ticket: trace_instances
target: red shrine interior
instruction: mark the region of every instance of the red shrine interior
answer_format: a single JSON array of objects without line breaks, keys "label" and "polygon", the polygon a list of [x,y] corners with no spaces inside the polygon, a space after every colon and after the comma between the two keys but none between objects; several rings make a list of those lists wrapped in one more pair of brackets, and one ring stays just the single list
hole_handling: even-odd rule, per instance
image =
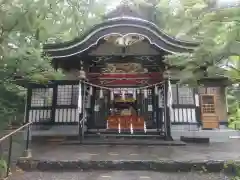
[{"label": "red shrine interior", "polygon": [[114,73],[108,72],[106,73],[89,73],[88,78],[91,83],[109,87],[113,88],[116,87],[124,87],[125,90],[117,90],[113,92],[114,96],[112,103],[111,113],[107,120],[107,129],[129,130],[131,131],[140,130],[145,130],[146,127],[144,117],[137,114],[138,111],[136,105],[136,92],[129,90],[133,87],[137,87],[150,86],[157,83],[161,82],[163,79],[162,73],[158,72],[122,72]]}]

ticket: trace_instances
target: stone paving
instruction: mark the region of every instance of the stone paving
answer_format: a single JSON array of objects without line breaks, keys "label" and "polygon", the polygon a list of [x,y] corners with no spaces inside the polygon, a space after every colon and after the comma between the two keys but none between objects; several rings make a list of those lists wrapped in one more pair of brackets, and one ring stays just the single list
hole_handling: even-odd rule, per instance
[{"label": "stone paving", "polygon": [[230,180],[230,178],[223,174],[219,173],[208,173],[208,174],[192,172],[188,173],[162,173],[147,171],[95,171],[91,172],[66,172],[62,173],[44,172],[31,172],[19,174],[15,174],[15,175],[9,178],[9,180]]},{"label": "stone paving", "polygon": [[162,160],[185,161],[198,161],[213,160],[217,161],[221,160],[226,161],[236,160],[240,160],[240,140],[231,140],[233,141],[222,143],[212,143],[208,145],[206,144],[189,144],[185,146],[125,146],[89,145],[45,145],[47,144],[40,145],[36,145],[32,147],[33,159],[37,160],[58,161],[73,161],[77,160],[90,161],[103,161],[126,160],[130,160],[151,161]]},{"label": "stone paving", "polygon": [[[121,179],[134,180],[146,179],[153,180],[228,180],[232,179],[219,171],[205,171],[202,169],[198,171],[187,171],[183,172],[173,171],[159,171],[153,168],[145,168],[148,166],[143,163],[147,161],[151,162],[170,161],[187,162],[191,161],[200,162],[205,162],[210,160],[217,161],[240,161],[240,140],[231,140],[233,141],[222,143],[200,144],[189,144],[185,146],[129,146],[89,145],[71,145],[45,144],[32,146],[33,155],[33,159],[44,162],[39,166],[44,166],[44,168],[36,168],[29,172],[19,173],[12,175],[9,180],[123,180]],[[101,164],[93,172],[86,164],[94,161]],[[79,161],[85,162],[79,166],[86,166],[78,169],[70,169],[73,167],[70,162],[78,162]],[[63,164],[59,163],[62,169],[50,169],[54,162],[60,163],[60,160]],[[135,169],[131,167],[132,162],[138,162],[144,165],[143,166]],[[119,163],[128,168],[112,168]],[[104,161],[112,162],[109,165],[101,166]],[[204,172],[217,172],[215,173],[202,173]],[[65,162],[69,165],[64,166]],[[130,162],[125,164],[122,162]],[[92,166],[96,166],[94,162]],[[164,168],[167,165],[163,164]],[[122,170],[129,170],[127,171],[120,171]],[[69,167],[66,170],[65,167]],[[114,169],[116,171],[110,171]]]}]

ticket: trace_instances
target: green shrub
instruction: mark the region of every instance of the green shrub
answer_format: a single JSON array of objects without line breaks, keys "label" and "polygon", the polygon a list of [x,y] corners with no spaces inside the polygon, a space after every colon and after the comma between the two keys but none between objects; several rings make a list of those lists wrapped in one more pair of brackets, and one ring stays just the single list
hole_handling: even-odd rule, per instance
[{"label": "green shrub", "polygon": [[6,161],[2,158],[0,158],[0,178],[5,176],[6,172],[7,172],[7,165]]}]

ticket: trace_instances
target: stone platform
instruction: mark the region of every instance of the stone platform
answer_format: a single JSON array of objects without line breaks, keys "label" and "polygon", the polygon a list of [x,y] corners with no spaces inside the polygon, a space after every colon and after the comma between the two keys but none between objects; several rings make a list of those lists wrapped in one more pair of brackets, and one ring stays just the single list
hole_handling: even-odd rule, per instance
[{"label": "stone platform", "polygon": [[209,172],[218,172],[224,169],[225,164],[232,161],[239,162],[240,160],[240,140],[233,140],[225,143],[214,143],[197,145],[189,144],[185,146],[121,146],[99,145],[60,145],[56,144],[48,145],[44,144],[40,145],[35,145],[32,147],[33,159],[21,159],[18,163],[19,166],[25,170],[56,171],[89,170],[134,170],[168,171],[172,172],[185,171],[185,172],[195,170],[201,171],[206,169]]}]

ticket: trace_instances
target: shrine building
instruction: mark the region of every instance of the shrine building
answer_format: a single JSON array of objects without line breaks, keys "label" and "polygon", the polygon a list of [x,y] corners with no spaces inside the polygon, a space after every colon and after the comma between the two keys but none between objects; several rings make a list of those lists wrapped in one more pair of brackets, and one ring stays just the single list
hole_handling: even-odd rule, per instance
[{"label": "shrine building", "polygon": [[90,135],[104,134],[138,136],[147,136],[154,135],[166,140],[173,140],[171,132],[177,129],[217,129],[224,128],[227,124],[227,112],[225,90],[227,80],[220,77],[199,79],[199,87],[193,87],[177,84],[181,77],[177,74],[181,68],[172,67],[164,62],[165,55],[191,52],[198,47],[199,43],[180,40],[167,34],[151,21],[134,11],[129,7],[120,7],[107,15],[103,22],[92,27],[82,36],[71,41],[58,44],[44,44],[44,51],[52,60],[52,65],[56,70],[61,69],[65,75],[62,80],[49,81],[46,85],[29,83],[26,113],[26,122],[33,122],[33,126],[38,127],[45,126],[49,129],[60,126],[66,128],[72,126],[76,131],[75,136],[83,141]]}]

